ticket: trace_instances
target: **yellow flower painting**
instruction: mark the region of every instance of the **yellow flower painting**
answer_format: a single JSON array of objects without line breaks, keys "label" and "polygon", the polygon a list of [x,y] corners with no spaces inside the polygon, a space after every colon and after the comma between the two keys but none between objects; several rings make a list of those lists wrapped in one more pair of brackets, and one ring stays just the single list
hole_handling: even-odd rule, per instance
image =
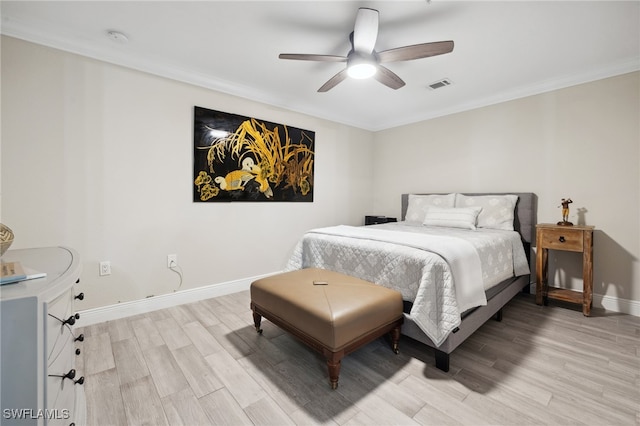
[{"label": "yellow flower painting", "polygon": [[313,202],[314,154],[315,132],[234,114],[212,110],[196,106],[194,110],[194,154],[193,201],[199,202],[260,201]]}]

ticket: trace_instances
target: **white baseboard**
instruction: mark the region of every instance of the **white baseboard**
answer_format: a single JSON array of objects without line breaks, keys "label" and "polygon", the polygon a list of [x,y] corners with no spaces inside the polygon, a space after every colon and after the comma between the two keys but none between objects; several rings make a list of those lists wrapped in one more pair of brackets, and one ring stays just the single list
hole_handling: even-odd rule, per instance
[{"label": "white baseboard", "polygon": [[604,295],[594,294],[593,297],[593,306],[603,308],[608,311],[612,311],[640,317],[640,301],[624,299]]},{"label": "white baseboard", "polygon": [[[599,308],[614,312],[627,314],[640,317],[640,301],[617,298],[612,296],[602,295],[594,293],[593,296],[592,307]],[[530,286],[530,293],[535,295],[536,288],[536,284],[533,282]]]},{"label": "white baseboard", "polygon": [[[170,307],[247,290],[252,282],[258,279],[275,274],[274,273],[191,289],[176,292],[128,302],[80,311],[80,317],[75,327],[82,327],[98,323],[117,319]],[[640,316],[640,301],[630,300],[594,294],[593,299],[593,306],[607,310],[636,316]],[[535,295],[535,283],[530,286],[531,293]]]},{"label": "white baseboard", "polygon": [[248,290],[252,281],[274,274],[266,274],[264,275],[222,283],[160,295],[140,300],[129,301],[107,306],[89,309],[79,312],[80,318],[76,323],[76,327],[82,327],[94,324],[149,312],[170,307],[247,290]]}]

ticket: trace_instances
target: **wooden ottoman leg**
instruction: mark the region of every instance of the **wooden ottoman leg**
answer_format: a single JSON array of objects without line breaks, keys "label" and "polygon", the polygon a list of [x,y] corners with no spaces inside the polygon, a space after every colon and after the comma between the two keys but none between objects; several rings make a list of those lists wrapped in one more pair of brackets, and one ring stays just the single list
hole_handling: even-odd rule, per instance
[{"label": "wooden ottoman leg", "polygon": [[341,365],[341,360],[339,359],[336,360],[328,357],[327,361],[329,376],[331,387],[334,391],[338,387],[338,383]]},{"label": "wooden ottoman leg", "polygon": [[253,312],[253,317],[255,328],[257,332],[257,333],[262,334],[262,329],[260,328],[261,322],[261,315],[255,312],[255,309]]},{"label": "wooden ottoman leg", "polygon": [[323,353],[327,360],[328,371],[329,375],[329,379],[331,387],[334,391],[338,387],[338,383],[341,366],[341,360],[345,355],[345,351],[343,350],[337,352],[333,352],[325,348],[323,349]]},{"label": "wooden ottoman leg", "polygon": [[401,326],[398,326],[393,329],[390,331],[392,343],[392,348],[394,353],[397,354],[399,353],[399,343],[401,331]]}]

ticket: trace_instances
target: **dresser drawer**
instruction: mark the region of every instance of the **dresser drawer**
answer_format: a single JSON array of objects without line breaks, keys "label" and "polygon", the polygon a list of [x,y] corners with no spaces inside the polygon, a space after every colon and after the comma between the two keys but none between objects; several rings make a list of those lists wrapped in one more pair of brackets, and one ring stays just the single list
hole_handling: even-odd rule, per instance
[{"label": "dresser drawer", "polygon": [[47,409],[51,416],[47,424],[48,426],[59,425],[68,425],[75,422],[75,410],[76,388],[81,385],[75,384],[72,380],[53,377],[48,377],[48,382]]},{"label": "dresser drawer", "polygon": [[75,369],[74,362],[74,358],[75,354],[72,353],[72,344],[65,349],[65,353],[57,358],[48,366],[47,375],[47,408],[55,408],[69,406],[60,403],[61,398],[64,398],[64,394],[69,392],[69,390],[73,390],[74,382],[81,376],[78,371],[73,378],[64,378],[59,376],[64,376],[69,373],[72,369]]},{"label": "dresser drawer", "polygon": [[47,344],[47,358],[49,359],[57,357],[71,334],[70,328],[63,324],[73,313],[73,291],[70,289],[46,305],[47,316],[46,320],[47,326],[47,334],[46,338]]},{"label": "dresser drawer", "polygon": [[568,251],[583,252],[583,231],[579,229],[568,229],[543,229],[539,231],[539,237],[538,245],[544,249],[551,249]]},{"label": "dresser drawer", "polygon": [[57,425],[68,425],[74,422],[74,411],[76,387],[83,386],[75,383],[82,375],[78,370],[73,378],[65,378],[59,377],[67,374],[73,369],[75,369],[75,358],[76,358],[73,339],[68,338],[60,351],[54,359],[49,359],[49,364],[47,370],[47,384],[46,393],[47,403],[46,408],[52,412],[53,417],[48,421],[48,426]]}]

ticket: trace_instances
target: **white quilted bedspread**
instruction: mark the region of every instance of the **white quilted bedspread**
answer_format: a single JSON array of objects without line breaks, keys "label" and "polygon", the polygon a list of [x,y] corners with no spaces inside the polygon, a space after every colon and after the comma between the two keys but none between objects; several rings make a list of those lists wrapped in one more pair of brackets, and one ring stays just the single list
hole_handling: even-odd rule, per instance
[{"label": "white quilted bedspread", "polygon": [[[470,230],[424,226],[407,222],[401,222],[364,227],[340,226],[313,230],[306,233],[297,245],[285,269],[290,270],[313,267],[337,271],[388,287],[401,292],[404,300],[414,302],[409,315],[436,345],[440,345],[454,329],[460,325],[462,312],[471,307],[486,304],[483,291],[510,277],[528,274],[529,268],[519,234],[513,231],[495,230]],[[451,242],[457,240],[460,244],[461,250],[452,250]],[[437,247],[445,242],[448,248],[441,250]],[[455,288],[464,286],[464,295],[460,297],[461,288]],[[454,261],[448,264],[447,258]]]}]

